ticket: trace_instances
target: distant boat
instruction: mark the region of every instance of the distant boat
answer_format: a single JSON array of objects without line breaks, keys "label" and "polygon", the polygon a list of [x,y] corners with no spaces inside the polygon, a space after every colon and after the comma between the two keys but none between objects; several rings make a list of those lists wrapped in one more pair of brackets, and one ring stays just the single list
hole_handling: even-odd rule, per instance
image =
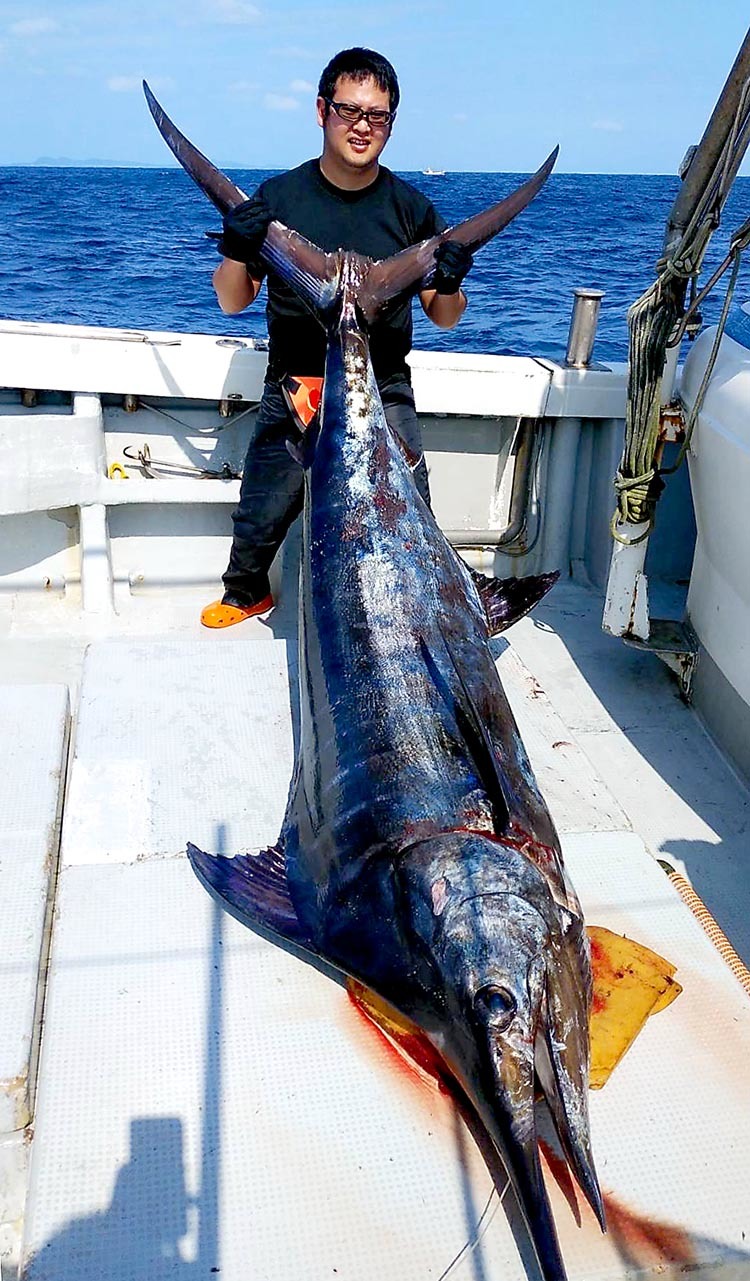
[{"label": "distant boat", "polygon": [[445,176],[446,170],[440,170],[429,168],[427,168],[422,171],[422,175],[429,176]]}]

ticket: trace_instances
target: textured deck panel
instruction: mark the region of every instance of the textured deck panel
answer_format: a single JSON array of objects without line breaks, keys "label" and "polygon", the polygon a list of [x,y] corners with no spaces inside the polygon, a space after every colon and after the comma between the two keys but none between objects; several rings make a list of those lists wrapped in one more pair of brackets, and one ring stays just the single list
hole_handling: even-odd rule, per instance
[{"label": "textured deck panel", "polygon": [[57,860],[59,806],[68,728],[68,695],[66,687],[54,685],[28,685],[24,686],[0,686],[0,928],[0,1137],[23,1128],[30,1121],[30,1059],[35,1033],[35,1011],[39,969],[44,950],[44,924],[49,885]]},{"label": "textured deck panel", "polygon": [[[467,1281],[525,1281],[524,1235],[515,1236],[478,1153],[446,1097],[405,1068],[332,980],[219,913],[182,860],[147,860],[141,863],[71,867],[62,871],[24,1245],[23,1281],[195,1281],[302,1280],[335,1277],[353,1281],[454,1277]],[[586,1209],[575,1212],[551,1175],[548,1180],[570,1281],[590,1281],[650,1275],[750,1279],[748,1203],[750,1004],[638,838],[629,832],[570,835],[564,842],[568,866],[591,922],[626,931],[675,962],[684,995],[651,1021],[603,1091],[591,1095],[594,1145],[612,1231],[603,1238]]]},{"label": "textured deck panel", "polygon": [[541,791],[559,832],[622,831],[630,826],[627,816],[610,791],[589,758],[575,741],[535,677],[523,663],[510,645],[505,645],[497,662],[497,668]]},{"label": "textured deck panel", "polygon": [[[248,637],[230,645],[183,638],[172,641],[111,640],[94,643],[86,653],[76,740],[63,833],[63,864],[115,862],[183,854],[188,840],[214,851],[217,829],[222,828],[223,849],[230,854],[276,841],[282,820],[293,766],[294,738],[292,705],[296,697],[296,638],[276,639],[270,628],[256,621]],[[622,830],[628,822],[583,752],[576,747],[535,681],[508,648],[498,665],[541,787],[560,830]]]},{"label": "textured deck panel", "polygon": [[184,854],[188,841],[214,851],[217,830],[221,828],[224,851],[234,853],[277,840],[293,766],[293,734],[290,701],[296,691],[296,641],[277,640],[261,622],[252,622],[250,638],[228,645],[220,640],[107,640],[90,645],[85,658],[76,741],[63,830],[62,864],[118,862]]}]

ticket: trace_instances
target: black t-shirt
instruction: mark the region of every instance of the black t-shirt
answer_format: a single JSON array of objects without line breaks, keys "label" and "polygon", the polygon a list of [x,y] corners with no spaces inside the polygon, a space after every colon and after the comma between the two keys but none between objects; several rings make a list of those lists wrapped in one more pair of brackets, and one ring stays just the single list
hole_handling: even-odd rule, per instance
[{"label": "black t-shirt", "polygon": [[[447,225],[430,201],[417,190],[380,165],[376,180],[363,190],[345,191],[331,184],[321,172],[317,158],[262,183],[257,192],[267,204],[274,217],[326,251],[351,250],[379,261],[444,230]],[[275,380],[287,373],[320,377],[324,370],[326,335],[318,320],[284,281],[271,269],[267,278],[268,293],[267,316],[270,344],[269,377]],[[411,299],[394,299],[373,322],[370,334],[371,354],[377,381],[407,373],[405,358],[412,346]]]}]

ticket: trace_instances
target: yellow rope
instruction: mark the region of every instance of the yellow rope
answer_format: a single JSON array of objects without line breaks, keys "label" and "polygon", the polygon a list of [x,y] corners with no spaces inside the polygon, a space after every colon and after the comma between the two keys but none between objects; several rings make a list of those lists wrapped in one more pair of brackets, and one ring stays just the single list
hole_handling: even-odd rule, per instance
[{"label": "yellow rope", "polygon": [[705,932],[746,992],[750,995],[750,972],[706,906],[685,877],[675,870],[665,861],[659,860],[660,864],[667,873],[670,880]]}]

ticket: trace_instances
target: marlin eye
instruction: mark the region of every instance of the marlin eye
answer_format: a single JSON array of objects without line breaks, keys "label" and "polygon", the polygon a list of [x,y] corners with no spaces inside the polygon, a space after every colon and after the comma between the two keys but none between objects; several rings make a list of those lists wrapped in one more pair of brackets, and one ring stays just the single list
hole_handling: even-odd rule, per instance
[{"label": "marlin eye", "polygon": [[478,991],[474,997],[474,1007],[477,1014],[497,1029],[503,1030],[509,1026],[512,1021],[517,1009],[515,998],[510,991],[500,986],[489,984]]}]

